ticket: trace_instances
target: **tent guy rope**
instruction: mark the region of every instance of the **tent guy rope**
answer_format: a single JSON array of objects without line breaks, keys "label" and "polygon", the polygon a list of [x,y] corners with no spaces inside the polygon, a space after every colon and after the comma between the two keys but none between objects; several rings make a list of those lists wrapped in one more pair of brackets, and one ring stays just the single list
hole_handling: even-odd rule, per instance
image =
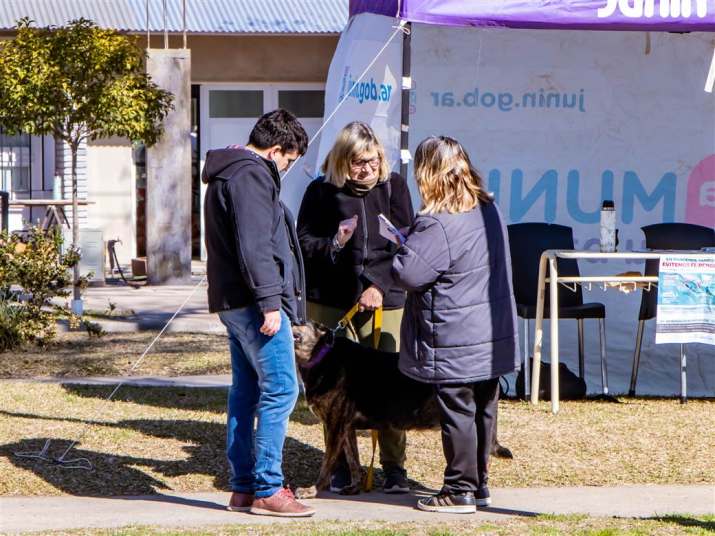
[{"label": "tent guy rope", "polygon": [[705,86],[704,90],[709,93],[712,93],[715,88],[715,49],[714,49],[710,67]]},{"label": "tent guy rope", "polygon": [[[395,30],[375,56],[357,78],[352,85],[346,92],[333,110],[323,122],[321,126],[311,138],[308,143],[308,148],[312,145],[338,111],[349,97],[352,92],[359,84],[397,35],[401,33],[409,35],[410,29],[406,26],[407,22],[403,20],[395,27]],[[285,180],[296,165],[304,156],[301,156],[293,162],[293,163],[283,176],[282,180]]]}]

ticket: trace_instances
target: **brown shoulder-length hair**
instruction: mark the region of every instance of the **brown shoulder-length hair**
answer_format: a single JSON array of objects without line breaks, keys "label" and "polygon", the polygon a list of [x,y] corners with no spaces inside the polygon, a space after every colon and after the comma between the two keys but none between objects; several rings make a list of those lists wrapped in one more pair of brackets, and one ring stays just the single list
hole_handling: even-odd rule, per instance
[{"label": "brown shoulder-length hair", "polygon": [[444,136],[432,136],[422,141],[416,150],[414,162],[414,172],[423,203],[420,213],[427,214],[442,212],[457,213],[470,211],[480,203],[492,202],[492,198],[484,188],[484,182],[480,174],[472,165],[468,155],[460,143],[452,138]]},{"label": "brown shoulder-length hair", "polygon": [[350,175],[351,162],[355,159],[359,159],[364,154],[372,151],[376,151],[380,160],[380,164],[377,170],[379,182],[385,182],[390,176],[390,167],[386,160],[384,147],[368,124],[358,121],[347,124],[339,133],[321,168],[326,177],[326,181],[341,189]]}]

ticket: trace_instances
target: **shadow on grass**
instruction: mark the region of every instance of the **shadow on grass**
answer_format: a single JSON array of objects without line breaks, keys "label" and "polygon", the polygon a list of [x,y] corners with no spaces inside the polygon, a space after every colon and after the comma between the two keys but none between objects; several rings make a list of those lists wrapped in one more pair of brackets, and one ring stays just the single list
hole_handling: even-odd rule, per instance
[{"label": "shadow on grass", "polygon": [[[42,430],[41,422],[68,423],[67,427],[52,426],[60,436],[74,438],[80,435],[81,425],[85,424],[110,430],[129,430],[157,440],[148,442],[140,456],[121,456],[110,451],[84,450],[82,444],[76,445],[67,458],[87,458],[95,470],[89,471],[64,469],[55,464],[14,456],[16,452],[41,450],[47,438],[34,438],[0,446],[0,456],[7,457],[10,463],[23,470],[12,475],[21,490],[24,470],[30,471],[64,493],[75,495],[110,496],[151,495],[168,491],[173,484],[169,479],[202,474],[213,479],[213,488],[228,490],[229,468],[224,454],[226,426],[217,415],[225,413],[226,389],[174,388],[142,388],[126,386],[117,392],[115,399],[141,405],[199,411],[212,417],[171,420],[156,418],[127,419],[116,422],[92,421],[69,417],[54,417],[18,412],[0,411],[1,416],[36,421],[35,429]],[[286,483],[293,487],[307,488],[316,482],[323,455],[323,451],[293,437],[286,437],[283,466]],[[115,386],[89,386],[65,385],[66,392],[77,397],[105,400]],[[301,397],[290,420],[309,426],[318,425],[319,421],[309,410]],[[392,497],[379,493],[354,497],[330,495],[347,501],[356,500],[380,503],[393,503]],[[49,455],[59,457],[69,445],[68,439],[53,440]],[[379,490],[385,477],[381,469],[375,469],[375,488]],[[436,491],[422,487],[419,482],[410,480],[411,487],[417,492],[428,493]],[[183,444],[166,448],[168,440],[174,440]],[[494,512],[518,515],[532,515],[528,512]],[[129,445],[131,437],[119,439]],[[126,450],[120,441],[118,450]],[[414,496],[408,506],[414,507]],[[91,427],[88,431],[90,438],[93,431]]]},{"label": "shadow on grass", "polygon": [[[183,442],[181,459],[169,459],[158,452],[152,457],[118,455],[112,452],[83,449],[81,444],[75,446],[67,455],[66,459],[87,458],[94,470],[66,469],[56,463],[15,456],[19,452],[40,452],[48,438],[36,438],[0,445],[0,457],[5,457],[16,467],[33,473],[64,493],[79,496],[104,496],[159,495],[172,489],[162,477],[167,479],[195,475],[206,475],[213,478],[214,489],[229,490],[228,478],[229,470],[225,456],[225,425],[221,423],[190,420],[134,419],[115,422],[90,421],[68,417],[59,418],[16,412],[0,411],[1,416],[71,424],[85,424],[112,429],[137,431],[148,437],[158,438],[157,450],[162,449],[160,440],[175,440]],[[294,488],[308,488],[316,482],[323,455],[323,451],[291,437],[287,437],[284,446],[283,468],[286,484]],[[353,496],[325,495],[338,500],[395,504],[395,497],[378,493]],[[69,445],[69,440],[52,438],[49,456],[54,459],[60,457]],[[410,483],[417,493],[427,494],[436,492],[411,479]],[[375,489],[379,490],[384,480],[383,470],[375,468]],[[5,477],[17,479],[19,487],[24,479],[21,470]],[[405,506],[414,507],[414,497],[406,499]],[[74,425],[73,430],[79,433]]]},{"label": "shadow on grass", "polygon": [[[5,477],[16,481],[19,490],[26,479],[23,471],[30,471],[63,493],[76,496],[100,496],[126,500],[134,496],[155,496],[157,501],[183,504],[204,508],[225,508],[222,504],[199,500],[187,499],[167,494],[173,491],[171,479],[201,475],[212,477],[214,489],[229,491],[228,477],[229,471],[225,456],[225,427],[223,423],[193,420],[131,419],[114,422],[91,421],[69,417],[64,418],[0,411],[1,416],[74,425],[69,429],[78,435],[77,423],[110,429],[136,431],[147,437],[156,438],[156,452],[149,446],[150,456],[119,455],[115,453],[85,449],[79,443],[67,454],[66,459],[86,458],[92,465],[93,470],[67,469],[52,461],[45,461],[15,456],[19,452],[40,452],[47,439],[53,439],[48,454],[51,459],[59,458],[70,444],[67,439],[36,438],[0,445],[0,457],[4,457],[19,470],[7,473]],[[317,479],[324,452],[292,437],[287,437],[284,446],[283,468],[286,484],[294,488],[310,488]],[[423,486],[418,482],[410,480],[414,492],[408,495],[386,495],[381,492],[348,496],[321,492],[320,497],[351,502],[386,504],[415,508],[417,498],[437,492]],[[510,516],[534,517],[534,512],[488,507],[488,512]],[[168,455],[161,451],[163,439],[183,442],[181,455],[174,450]],[[384,477],[383,471],[375,468],[375,489],[380,490]]]},{"label": "shadow on grass", "polygon": [[42,355],[41,351],[51,351],[43,349],[37,349],[31,354],[18,353],[10,357],[2,356],[5,360],[0,371],[0,378],[7,379],[21,379],[50,374],[51,376],[59,378],[81,376],[119,376],[125,372],[117,363],[113,356],[89,356],[82,352],[68,350],[61,352],[56,352],[49,360]]},{"label": "shadow on grass", "polygon": [[[113,401],[129,402],[147,406],[179,409],[193,411],[203,411],[211,413],[226,413],[227,388],[223,387],[210,388],[178,387],[143,387],[127,385],[123,385],[113,397]],[[84,398],[95,398],[105,400],[115,389],[117,385],[96,385],[62,384],[62,388],[69,394]]]},{"label": "shadow on grass", "polygon": [[[225,414],[227,399],[227,387],[143,387],[124,385],[115,394],[113,401],[129,402],[156,407],[182,409],[193,411],[203,411],[211,413]],[[94,385],[62,384],[62,388],[69,394],[84,398],[96,398],[105,400],[115,389],[117,385]],[[289,420],[308,426],[320,424],[320,420],[310,411],[302,395],[298,400]]]},{"label": "shadow on grass", "polygon": [[646,519],[667,523],[671,523],[683,527],[702,529],[702,530],[715,533],[715,515],[703,516],[694,516],[677,514],[668,515],[648,518]]},{"label": "shadow on grass", "polygon": [[[0,456],[4,456],[16,467],[31,471],[64,493],[83,496],[151,495],[170,489],[158,476],[172,478],[193,475],[206,475],[213,478],[213,486],[217,489],[229,490],[228,479],[229,470],[225,455],[225,439],[226,429],[223,423],[188,420],[137,419],[115,422],[98,422],[72,418],[58,418],[22,413],[0,411],[0,415],[33,420],[85,424],[113,429],[133,430],[149,437],[175,440],[183,443],[181,459],[173,459],[116,455],[111,452],[85,450],[80,443],[70,451],[66,458],[85,458],[92,464],[93,470],[67,469],[56,463],[15,456],[19,452],[39,452],[48,438],[36,438],[0,445]],[[297,487],[308,487],[316,481],[323,454],[321,450],[287,436],[284,448],[284,475],[288,484]],[[56,459],[62,455],[70,444],[67,440],[52,439],[49,456]],[[22,476],[19,472],[16,477],[20,486]],[[161,443],[157,441],[157,451],[162,450]]]},{"label": "shadow on grass", "polygon": [[[2,354],[3,360],[0,364],[0,377],[10,379],[28,378],[35,376],[69,377],[108,376],[118,377],[124,375],[135,362],[152,339],[153,333],[143,334],[118,334],[112,333],[98,339],[81,336],[66,338],[61,337],[43,347],[28,345],[14,352]],[[225,373],[229,371],[228,352],[224,336],[204,334],[169,333],[157,342],[147,359],[160,358],[151,370],[159,374],[166,374],[176,359],[183,359],[181,366],[174,374],[210,374]]]},{"label": "shadow on grass", "polygon": [[[24,348],[26,353],[33,354],[50,351],[61,357],[70,357],[79,352],[94,353],[98,352],[103,353],[111,350],[111,346],[115,346],[130,359],[134,359],[140,356],[145,347],[154,339],[156,332],[151,331],[142,333],[132,332],[110,332],[99,338],[91,338],[81,331],[70,331],[78,337],[66,338],[59,337],[43,347],[28,345]],[[183,354],[190,352],[198,352],[213,351],[225,353],[228,359],[229,353],[225,335],[211,333],[169,332],[164,335],[155,343],[152,353]]]}]

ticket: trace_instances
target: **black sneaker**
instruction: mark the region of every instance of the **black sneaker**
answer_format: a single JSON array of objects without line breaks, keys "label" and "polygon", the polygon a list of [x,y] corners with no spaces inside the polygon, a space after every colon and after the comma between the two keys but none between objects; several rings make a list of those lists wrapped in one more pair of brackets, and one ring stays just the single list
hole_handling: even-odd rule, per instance
[{"label": "black sneaker", "polygon": [[462,513],[467,514],[476,512],[476,500],[474,494],[470,492],[462,493],[451,493],[441,492],[435,496],[418,499],[417,508],[422,511],[442,513]]},{"label": "black sneaker", "polygon": [[407,493],[410,489],[405,469],[398,467],[391,467],[384,469],[385,479],[383,489],[384,493],[391,494]]},{"label": "black sneaker", "polygon": [[484,486],[480,487],[475,494],[476,504],[479,507],[485,507],[491,505],[491,500],[489,490],[485,484]]},{"label": "black sneaker", "polygon": [[334,493],[341,493],[348,487],[352,484],[350,472],[348,466],[338,466],[338,467],[331,477],[330,486],[330,491]]}]

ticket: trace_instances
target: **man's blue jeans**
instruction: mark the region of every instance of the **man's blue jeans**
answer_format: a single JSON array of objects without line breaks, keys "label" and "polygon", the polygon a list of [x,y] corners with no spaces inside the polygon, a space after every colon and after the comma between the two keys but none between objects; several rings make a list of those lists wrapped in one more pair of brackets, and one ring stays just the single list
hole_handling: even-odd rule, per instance
[{"label": "man's blue jeans", "polygon": [[282,453],[289,416],[294,408],[298,395],[298,386],[295,367],[293,339],[290,322],[285,313],[281,311],[281,328],[272,338],[261,334],[259,330],[263,322],[263,315],[257,307],[251,306],[220,312],[219,316],[228,333],[232,364],[232,385],[229,392],[227,423],[227,455],[231,471],[230,485],[234,492],[253,493],[259,498],[271,496],[283,487]]}]

